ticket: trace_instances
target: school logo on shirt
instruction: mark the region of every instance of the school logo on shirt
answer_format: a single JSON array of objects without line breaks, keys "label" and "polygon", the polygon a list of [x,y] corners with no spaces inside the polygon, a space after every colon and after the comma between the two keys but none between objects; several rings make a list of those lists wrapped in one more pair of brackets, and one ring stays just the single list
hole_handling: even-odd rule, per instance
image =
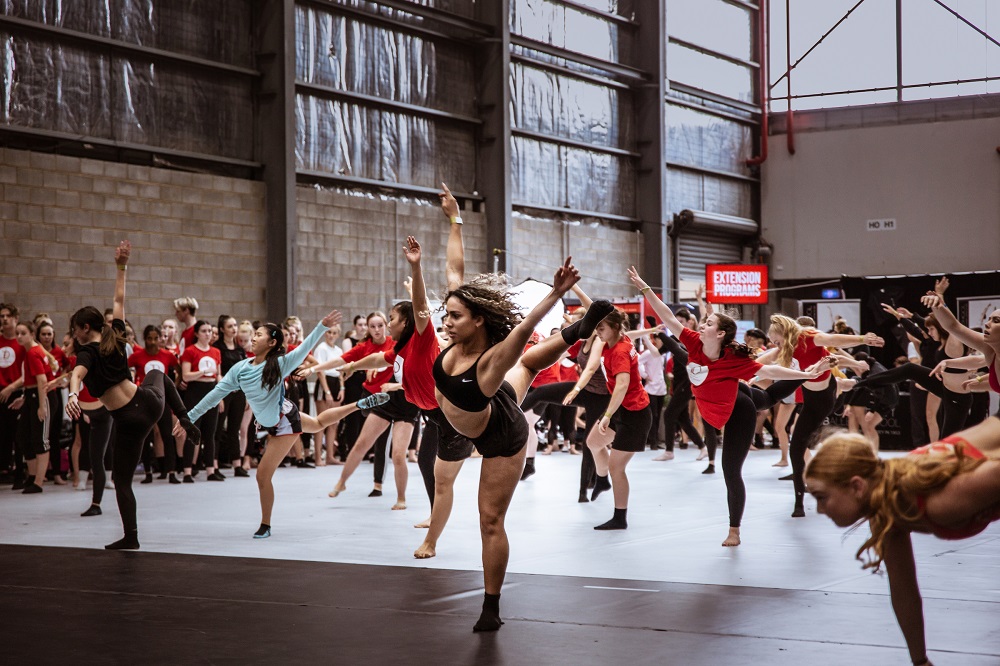
[{"label": "school logo on shirt", "polygon": [[12,366],[16,357],[14,350],[10,347],[0,347],[0,368],[8,368]]},{"label": "school logo on shirt", "polygon": [[217,368],[217,364],[213,358],[206,356],[200,359],[198,366],[199,370],[214,376]]},{"label": "school logo on shirt", "polygon": [[155,370],[165,373],[166,368],[160,361],[156,360],[149,360],[144,366],[144,374],[148,374]]},{"label": "school logo on shirt", "polygon": [[708,367],[695,363],[688,363],[687,366],[688,377],[692,385],[699,386],[704,382],[708,374]]}]

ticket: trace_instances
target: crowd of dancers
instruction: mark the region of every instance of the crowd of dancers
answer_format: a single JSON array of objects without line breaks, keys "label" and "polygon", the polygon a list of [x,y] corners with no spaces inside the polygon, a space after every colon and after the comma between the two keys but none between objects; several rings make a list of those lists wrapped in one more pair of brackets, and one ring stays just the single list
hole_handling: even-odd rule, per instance
[{"label": "crowd of dancers", "polygon": [[[436,328],[422,271],[423,251],[416,237],[406,237],[401,251],[410,268],[410,299],[353,320],[349,334],[342,336],[340,312],[332,311],[307,334],[295,316],[277,324],[219,316],[215,324],[198,318],[195,298],[176,299],[175,317],[143,328],[141,342],[126,319],[125,296],[131,245],[123,240],[113,252],[116,280],[113,307],[78,309],[58,346],[54,322],[44,314],[28,320],[9,302],[0,307],[0,474],[22,494],[40,494],[49,480],[86,490],[89,472],[93,493],[83,517],[101,515],[104,488],[114,489],[125,534],[106,549],[139,549],[133,477],[141,461],[145,483],[224,482],[223,467],[238,477],[256,477],[262,516],[254,538],[270,538],[274,472],[280,466],[341,465],[331,498],[348,491],[348,482],[366,456],[375,456],[374,495],[381,495],[389,448],[397,496],[393,510],[406,510],[407,460],[414,452],[432,510],[416,558],[434,557],[453,505],[455,481],[467,457],[483,457],[478,499],[486,596],[474,631],[494,631],[502,625],[499,602],[509,554],[505,516],[516,487],[536,473],[539,421],[548,421],[549,452],[560,430],[567,447],[582,454],[578,502],[593,501],[610,490],[614,514],[595,530],[628,529],[629,460],[648,447],[665,449],[654,460],[670,463],[675,445],[695,445],[712,475],[719,447],[729,512],[725,547],[739,546],[747,494],[741,471],[751,449],[765,446],[764,428],[782,453],[777,467],[791,466],[792,517],[803,517],[806,491],[839,527],[868,521],[872,534],[857,555],[868,568],[886,564],[896,614],[915,664],[927,663],[910,532],[928,532],[947,539],[976,535],[1000,515],[1000,419],[988,416],[988,391],[1000,392],[996,355],[1000,348],[1000,310],[991,313],[981,332],[962,326],[944,304],[945,279],[923,298],[926,317],[887,304],[883,308],[899,321],[899,340],[912,342],[910,354],[888,369],[871,355],[885,340],[874,333],[857,334],[842,322],[826,333],[808,319],[773,315],[766,330],[752,329],[737,341],[737,321],[699,298],[699,308],[670,309],[633,267],[627,275],[654,315],[638,329],[609,300],[592,300],[580,286],[581,277],[569,258],[556,270],[549,293],[526,314],[520,310],[503,275],[465,276],[461,210],[446,186],[440,196],[448,228],[442,325]],[[915,443],[924,444],[902,458],[880,459],[877,424],[897,406],[901,382],[909,382]],[[572,291],[582,305],[547,335],[536,332],[544,316]],[[68,470],[61,461],[63,412],[72,422]],[[834,414],[846,416],[850,432],[824,431]]]}]

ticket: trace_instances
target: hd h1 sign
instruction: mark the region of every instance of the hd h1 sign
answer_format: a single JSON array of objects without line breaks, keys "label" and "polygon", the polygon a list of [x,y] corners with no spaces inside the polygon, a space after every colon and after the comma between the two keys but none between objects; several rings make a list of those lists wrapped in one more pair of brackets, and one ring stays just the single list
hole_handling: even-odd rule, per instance
[{"label": "hd h1 sign", "polygon": [[731,304],[764,304],[768,302],[768,271],[766,265],[706,265],[706,298],[710,303]]}]

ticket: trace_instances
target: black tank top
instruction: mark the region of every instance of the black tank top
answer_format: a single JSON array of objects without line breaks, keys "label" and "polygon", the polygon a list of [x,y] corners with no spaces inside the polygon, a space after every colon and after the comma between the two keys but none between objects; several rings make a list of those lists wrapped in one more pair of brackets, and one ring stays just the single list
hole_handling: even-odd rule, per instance
[{"label": "black tank top", "polygon": [[443,367],[443,358],[455,345],[451,345],[441,352],[436,359],[433,366],[433,375],[436,387],[444,397],[457,407],[468,412],[477,412],[485,410],[491,398],[483,394],[478,384],[477,377],[478,364],[482,354],[478,357],[471,367],[462,373],[454,376],[447,374]]}]

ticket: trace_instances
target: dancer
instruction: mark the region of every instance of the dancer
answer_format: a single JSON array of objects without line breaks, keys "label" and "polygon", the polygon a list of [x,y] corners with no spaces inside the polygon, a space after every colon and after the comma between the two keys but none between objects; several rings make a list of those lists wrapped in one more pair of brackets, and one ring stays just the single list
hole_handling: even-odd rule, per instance
[{"label": "dancer", "polygon": [[266,432],[268,436],[264,454],[257,468],[256,476],[259,489],[262,519],[254,538],[268,538],[271,534],[271,516],[274,500],[272,478],[275,470],[288,453],[297,438],[303,433],[317,433],[332,423],[359,409],[369,409],[389,401],[385,393],[377,393],[348,406],[336,407],[321,413],[316,417],[299,413],[297,407],[284,397],[284,381],[302,362],[323,336],[326,329],[340,323],[340,313],[334,310],[324,317],[301,345],[287,355],[284,350],[284,336],[280,327],[272,323],[262,324],[254,333],[251,352],[255,355],[235,364],[226,375],[189,413],[189,418],[197,419],[210,410],[215,410],[222,399],[234,391],[242,390],[256,418],[258,430]]},{"label": "dancer", "polygon": [[[71,418],[77,419],[82,415],[79,398],[81,384],[110,411],[114,422],[113,463],[112,475],[124,531],[123,538],[104,547],[111,550],[139,549],[135,499],[132,489],[132,479],[144,444],[153,426],[160,417],[166,400],[177,415],[190,440],[197,442],[201,434],[188,418],[179,395],[171,382],[165,381],[163,373],[158,370],[149,371],[140,387],[133,383],[127,364],[125,349],[124,307],[127,266],[132,246],[124,239],[115,250],[115,262],[117,270],[112,324],[107,325],[100,311],[91,306],[78,310],[71,319],[74,336],[81,345],[77,355],[77,364],[72,373],[66,411]],[[104,464],[101,459],[92,460],[92,466]]]},{"label": "dancer", "polygon": [[[726,484],[730,518],[729,534],[722,544],[727,547],[740,545],[740,526],[746,500],[746,492],[741,473],[743,464],[753,441],[757,411],[770,408],[782,398],[792,393],[803,381],[814,379],[827,371],[830,365],[824,358],[803,372],[779,366],[763,366],[754,360],[748,347],[735,342],[736,324],[730,317],[715,312],[700,324],[698,334],[686,328],[631,267],[629,276],[671,333],[677,336],[688,350],[687,372],[693,387],[693,394],[707,427],[725,428],[723,443],[722,466]],[[781,380],[763,390],[750,387],[739,381],[754,378]]]},{"label": "dancer", "polygon": [[867,568],[878,569],[884,562],[888,575],[891,603],[914,665],[930,665],[926,652],[923,612],[910,533],[929,533],[946,540],[964,539],[977,535],[1000,516],[1000,420],[993,416],[981,424],[913,451],[905,457],[880,460],[863,436],[838,432],[825,439],[806,470],[808,490],[816,499],[819,513],[827,515],[839,527],[852,527],[867,521],[872,533],[858,551],[856,557]]},{"label": "dancer", "polygon": [[[801,368],[807,368],[829,356],[826,347],[845,347],[861,344],[880,347],[884,345],[884,340],[873,333],[862,335],[850,335],[823,333],[812,328],[804,328],[796,321],[783,315],[776,314],[771,317],[771,325],[768,331],[769,340],[777,346],[758,357],[758,362],[765,364],[776,363],[785,367],[790,367],[794,358]],[[792,517],[805,517],[804,500],[805,488],[802,476],[805,465],[805,454],[820,427],[835,408],[837,386],[828,370],[803,385],[803,406],[792,433],[789,450],[792,466],[792,476],[795,499]],[[867,366],[855,365],[846,357],[841,362],[867,371]]]},{"label": "dancer", "polygon": [[[159,329],[153,325],[147,325],[143,331],[144,346],[134,350],[127,360],[128,367],[135,369],[134,381],[141,386],[148,371],[157,370],[165,374],[165,381],[172,381],[178,364],[177,358],[172,354],[161,347]],[[174,438],[171,433],[173,416],[171,410],[164,408],[154,432],[159,433],[164,448],[163,469],[169,475],[171,484],[179,483],[174,474],[176,463],[176,448]],[[152,483],[151,470],[147,468],[146,478],[143,483]]]},{"label": "dancer", "polygon": [[[221,363],[221,355],[219,349],[210,345],[214,329],[208,321],[199,320],[187,330],[193,331],[193,342],[188,342],[180,358],[181,378],[187,387],[183,394],[184,402],[189,412],[206,395],[212,391],[219,380],[219,370]],[[203,459],[208,481],[224,481],[225,477],[216,469],[216,442],[215,437],[219,414],[218,409],[211,409],[195,421],[200,431],[203,450]],[[198,458],[198,446],[187,439],[184,450],[184,483],[194,483],[194,468]]]}]

